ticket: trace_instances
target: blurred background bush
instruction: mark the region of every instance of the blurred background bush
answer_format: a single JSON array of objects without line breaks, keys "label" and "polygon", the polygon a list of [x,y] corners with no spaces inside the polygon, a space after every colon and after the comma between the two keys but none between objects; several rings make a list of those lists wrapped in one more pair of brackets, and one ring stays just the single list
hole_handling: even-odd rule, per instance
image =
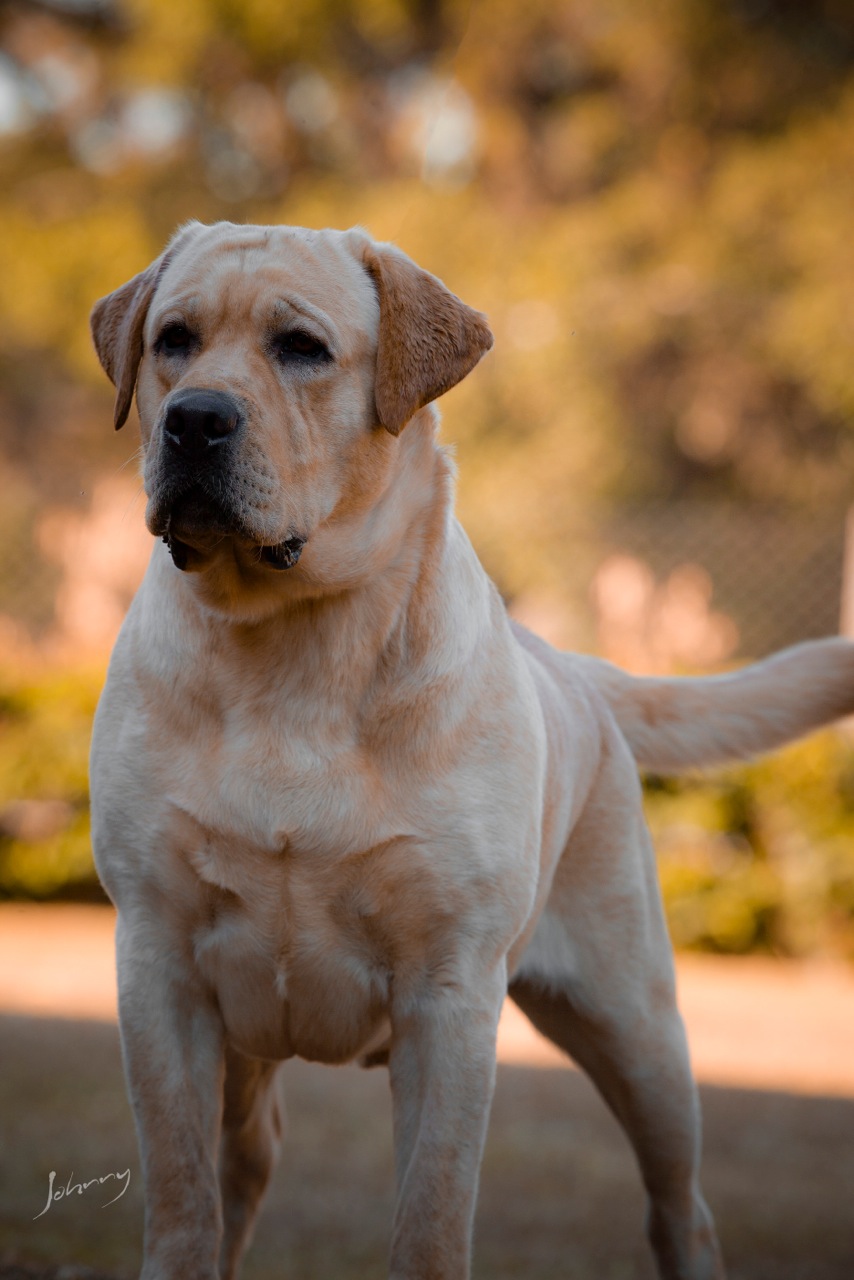
[{"label": "blurred background bush", "polygon": [[[491,317],[497,348],[474,376],[444,399],[445,435],[459,457],[459,513],[514,613],[555,643],[599,651],[639,672],[715,669],[815,635],[854,630],[854,538],[846,534],[854,471],[854,236],[854,6],[843,0],[375,0],[6,0],[0,6],[0,537],[0,895],[96,895],[88,844],[85,762],[89,727],[106,654],[148,555],[132,430],[111,432],[111,392],[91,350],[86,319],[92,302],[142,268],[185,218],[364,226],[399,245]],[[719,951],[854,955],[854,747],[841,732],[818,737],[767,762],[684,782],[648,779],[648,799],[675,943]]]}]

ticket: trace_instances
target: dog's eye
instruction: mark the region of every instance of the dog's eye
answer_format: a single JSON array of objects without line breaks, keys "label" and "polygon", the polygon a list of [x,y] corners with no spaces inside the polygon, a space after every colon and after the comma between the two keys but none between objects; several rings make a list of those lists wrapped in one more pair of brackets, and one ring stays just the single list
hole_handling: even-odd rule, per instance
[{"label": "dog's eye", "polygon": [[272,343],[273,349],[278,358],[285,361],[295,358],[308,361],[322,361],[330,359],[330,354],[327,348],[322,342],[303,330],[293,330],[275,335]]},{"label": "dog's eye", "polygon": [[185,352],[189,349],[193,341],[193,336],[184,324],[174,323],[166,326],[159,336],[156,346],[158,351],[173,354]]}]

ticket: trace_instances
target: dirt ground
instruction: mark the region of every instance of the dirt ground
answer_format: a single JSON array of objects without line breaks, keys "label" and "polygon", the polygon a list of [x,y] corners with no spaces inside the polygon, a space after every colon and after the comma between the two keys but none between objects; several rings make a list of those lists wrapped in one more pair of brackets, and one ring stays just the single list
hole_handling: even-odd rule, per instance
[{"label": "dirt ground", "polygon": [[[704,1182],[733,1280],[850,1280],[854,1273],[854,976],[843,970],[695,957],[679,962],[681,997],[701,1087],[705,1136]],[[8,1280],[98,1280],[135,1275],[141,1247],[142,1199],[135,1141],[121,1073],[113,990],[111,912],[100,908],[32,908],[0,907],[0,1278]],[[478,1210],[474,1280],[653,1280],[642,1230],[643,1198],[634,1163],[620,1132],[586,1079],[554,1055],[516,1015],[502,1024],[499,1075]],[[362,1280],[383,1275],[392,1205],[391,1123],[386,1072],[320,1068],[292,1061],[283,1070],[288,1127],[286,1147],[245,1270],[246,1280]],[[127,1193],[105,1208],[96,1186],[45,1207],[51,1170],[57,1185],[70,1185],[130,1169]]]}]

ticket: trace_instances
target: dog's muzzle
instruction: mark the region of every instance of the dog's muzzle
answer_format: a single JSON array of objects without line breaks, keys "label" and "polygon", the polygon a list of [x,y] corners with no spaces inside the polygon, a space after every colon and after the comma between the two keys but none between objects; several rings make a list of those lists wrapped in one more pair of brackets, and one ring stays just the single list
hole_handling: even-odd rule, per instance
[{"label": "dog's muzzle", "polygon": [[230,472],[234,446],[244,427],[244,413],[238,401],[226,392],[201,388],[185,388],[174,396],[167,405],[162,424],[163,449],[158,496],[148,527],[163,538],[178,569],[187,570],[197,563],[192,553],[218,537],[236,536],[256,543],[257,562],[280,572],[295,566],[307,539],[295,534],[274,545],[258,544],[230,489]]}]

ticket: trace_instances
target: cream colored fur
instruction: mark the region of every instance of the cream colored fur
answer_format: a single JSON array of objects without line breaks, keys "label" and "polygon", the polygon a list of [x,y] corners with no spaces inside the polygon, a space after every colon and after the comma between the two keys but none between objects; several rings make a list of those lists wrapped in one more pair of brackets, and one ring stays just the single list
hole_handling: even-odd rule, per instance
[{"label": "cream colored fur", "polygon": [[[854,648],[840,641],[806,646],[731,677],[683,682],[635,680],[599,661],[560,654],[510,621],[453,513],[451,467],[436,441],[434,398],[466,374],[492,342],[485,320],[394,249],[361,233],[191,224],[151,268],[96,306],[92,325],[102,363],[118,387],[117,426],[125,420],[135,384],[142,431],[149,526],[183,550],[183,570],[160,541],[116,645],[91,750],[96,865],[118,911],[117,948],[122,1042],[146,1185],[145,1280],[227,1280],[235,1275],[280,1143],[275,1064],[293,1055],[324,1062],[389,1062],[398,1188],[389,1266],[393,1280],[463,1280],[468,1275],[472,1217],[494,1077],[496,1026],[506,993],[590,1074],[632,1141],[649,1197],[648,1231],[661,1277],[706,1280],[723,1275],[710,1214],[698,1189],[699,1119],[634,757],[661,770],[759,751],[854,709]],[[231,395],[242,419],[200,492],[198,511],[174,501],[176,452],[166,439],[165,414],[177,393],[193,387]],[[321,343],[329,358],[279,359],[271,342],[295,329]],[[284,572],[270,567],[262,551],[298,534],[305,544],[299,561]],[[186,348],[164,348],[163,332],[190,334]]]}]

